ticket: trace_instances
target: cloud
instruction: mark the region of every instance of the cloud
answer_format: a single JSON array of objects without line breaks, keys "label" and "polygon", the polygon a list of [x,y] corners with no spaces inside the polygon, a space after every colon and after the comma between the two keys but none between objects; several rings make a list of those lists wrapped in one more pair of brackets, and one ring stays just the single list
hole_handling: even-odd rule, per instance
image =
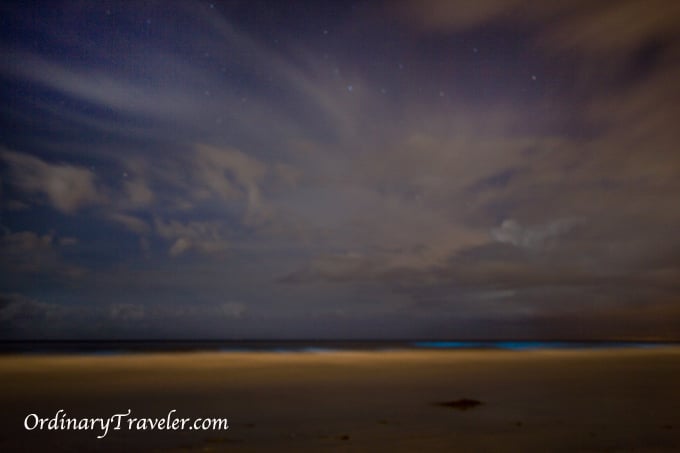
[{"label": "cloud", "polygon": [[531,249],[540,249],[544,247],[547,241],[554,239],[568,232],[578,225],[584,222],[579,219],[561,219],[544,225],[540,225],[532,227],[523,227],[516,221],[512,219],[507,219],[502,222],[501,226],[492,230],[491,235],[497,241],[503,243],[508,243],[519,247],[523,247]]},{"label": "cloud", "polygon": [[556,2],[537,3],[526,0],[464,0],[458,1],[436,0],[407,0],[399,4],[396,15],[404,22],[422,30],[441,32],[459,32],[496,22],[513,22],[521,26],[537,26],[539,30],[536,43],[553,49],[574,50],[589,54],[601,55],[606,52],[635,50],[641,43],[678,37],[678,24],[680,17],[680,6],[674,0],[629,0],[593,3],[588,1]]},{"label": "cloud", "polygon": [[[142,81],[128,78],[129,74],[116,74],[73,64],[65,65],[36,54],[21,52],[15,52],[12,59],[1,66],[3,74],[30,81],[82,101],[93,103],[103,107],[121,111],[125,113],[157,118],[182,118],[187,119],[201,111],[199,100],[199,92],[192,93],[186,89],[173,90],[171,85],[162,82],[161,74],[154,74],[157,84],[147,84]],[[176,65],[172,69],[176,72],[180,66]],[[132,60],[136,58],[127,56]]]},{"label": "cloud", "polygon": [[19,338],[49,338],[55,328],[59,328],[64,320],[74,314],[69,308],[53,303],[46,303],[18,293],[12,292],[8,293],[0,293],[0,338],[14,339]]},{"label": "cloud", "polygon": [[229,148],[219,148],[207,145],[197,145],[196,150],[197,154],[196,167],[198,181],[206,186],[209,191],[227,201],[236,199],[243,200],[246,206],[244,220],[246,224],[257,224],[267,219],[269,215],[269,208],[262,198],[260,185],[268,169],[266,165],[254,158],[238,150]]},{"label": "cloud", "polygon": [[243,303],[239,302],[235,302],[226,302],[219,305],[219,308],[225,317],[230,318],[239,318],[243,317],[247,310],[247,306]]},{"label": "cloud", "polygon": [[[114,38],[106,33],[91,32],[65,38],[64,29],[77,29],[76,23],[91,21],[92,8],[76,4],[66,4],[69,19],[47,19],[37,27],[49,41],[65,47],[78,56],[77,63],[67,62],[52,55],[15,48],[11,49],[12,57],[0,63],[0,72],[10,80],[27,82],[73,100],[93,105],[102,110],[124,116],[129,120],[123,124],[107,115],[84,115],[79,111],[43,100],[36,105],[43,111],[98,131],[135,137],[165,139],[169,134],[184,140],[214,135],[215,126],[235,138],[259,136],[259,140],[277,144],[275,136],[304,134],[310,125],[323,127],[330,133],[341,135],[353,129],[356,122],[348,109],[351,104],[342,91],[333,92],[322,77],[317,58],[298,51],[299,61],[292,61],[237,27],[222,14],[200,3],[173,4],[174,14],[169,16],[156,8],[149,8],[149,14],[161,13],[166,27],[154,27],[154,35],[142,39],[134,27],[132,31],[122,24]],[[232,73],[240,73],[255,83],[248,89],[231,89],[223,81]],[[293,97],[295,107],[279,105],[271,101],[270,92]],[[138,15],[138,7],[121,7],[121,16]],[[20,9],[9,9],[18,22],[23,19]],[[169,48],[164,42],[178,43]],[[223,59],[224,54],[237,57]]]},{"label": "cloud", "polygon": [[145,308],[143,305],[127,303],[118,303],[109,305],[109,316],[115,321],[137,321],[145,319]]},{"label": "cloud", "polygon": [[156,218],[154,223],[156,232],[162,237],[174,241],[168,252],[172,256],[178,256],[190,250],[195,250],[205,254],[217,254],[226,251],[229,247],[229,243],[225,237],[224,227],[215,222],[192,222],[182,223],[174,220],[166,222],[160,219]]},{"label": "cloud", "polygon": [[[286,96],[293,96],[303,106],[291,109],[291,104],[286,108],[266,102],[249,115],[243,116],[244,111],[236,112],[233,118],[241,128],[255,128],[252,132],[256,134],[263,130],[262,124],[266,124],[271,132],[276,131],[281,132],[285,135],[302,136],[312,127],[319,128],[335,137],[341,139],[356,132],[360,122],[358,118],[361,111],[361,103],[357,97],[351,98],[347,96],[346,83],[339,91],[336,84],[328,81],[325,64],[320,64],[315,56],[307,54],[306,49],[296,49],[296,58],[291,60],[263,45],[248,34],[241,31],[223,15],[216,14],[208,8],[192,8],[191,14],[196,14],[203,25],[219,36],[227,44],[230,52],[241,54],[244,60],[244,66],[250,70],[256,67],[255,74],[270,73],[270,80],[275,79],[285,87]],[[359,78],[357,73],[354,84],[360,86]],[[251,98],[261,98],[257,93],[251,93]],[[215,52],[224,52],[225,48],[219,47]],[[243,121],[244,118],[253,121]],[[350,73],[349,67],[345,72]],[[280,125],[286,126],[283,130]]]},{"label": "cloud", "polygon": [[107,214],[107,218],[112,221],[118,223],[122,225],[127,229],[135,233],[142,235],[148,234],[151,230],[150,226],[146,222],[139,218],[135,216],[129,214],[119,213],[111,213]]},{"label": "cloud", "polygon": [[180,255],[192,247],[192,242],[185,237],[181,237],[175,241],[169,250],[169,254],[172,256],[176,256]]},{"label": "cloud", "polygon": [[527,0],[481,0],[477,1],[471,0],[454,1],[438,0],[427,0],[423,1],[409,0],[399,2],[395,10],[398,17],[406,22],[422,29],[436,31],[465,30],[499,18],[526,5]]},{"label": "cloud", "polygon": [[11,211],[21,211],[26,210],[30,208],[30,205],[24,202],[17,200],[3,200],[2,205],[3,203],[3,207]]},{"label": "cloud", "polygon": [[124,190],[132,207],[138,208],[147,206],[152,203],[154,199],[154,195],[145,182],[141,180],[124,181]]},{"label": "cloud", "polygon": [[73,237],[63,237],[59,239],[59,245],[62,246],[70,246],[78,244],[78,239]]},{"label": "cloud", "polygon": [[568,14],[556,15],[556,19],[544,32],[549,45],[563,49],[575,49],[581,52],[602,56],[605,52],[638,50],[640,46],[651,42],[677,38],[680,34],[677,26],[680,20],[680,5],[672,0],[628,0],[595,5],[590,2],[575,5]]},{"label": "cloud", "polygon": [[57,241],[52,233],[41,236],[31,231],[23,231],[21,232],[5,232],[0,238],[0,267],[6,273],[26,273],[55,275],[61,277],[75,278],[83,275],[85,270],[79,267],[64,262],[60,255],[60,247],[69,247],[75,244],[75,238],[63,238]]},{"label": "cloud", "polygon": [[2,293],[0,296],[0,323],[29,323],[37,319],[44,320],[52,319],[60,316],[63,312],[58,305],[39,302],[35,300],[17,293]]},{"label": "cloud", "polygon": [[26,193],[44,195],[52,206],[56,209],[67,214],[73,213],[82,207],[102,202],[103,198],[97,189],[95,182],[95,175],[86,168],[65,164],[50,164],[38,158],[29,155],[6,150],[0,150],[0,157],[9,165],[9,182]]}]

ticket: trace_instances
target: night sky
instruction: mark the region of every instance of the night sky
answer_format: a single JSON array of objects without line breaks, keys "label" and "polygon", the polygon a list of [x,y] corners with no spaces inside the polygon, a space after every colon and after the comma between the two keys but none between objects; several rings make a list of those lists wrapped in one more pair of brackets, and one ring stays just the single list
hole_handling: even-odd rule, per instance
[{"label": "night sky", "polygon": [[0,9],[0,201],[0,338],[559,338],[680,339],[680,2],[674,0],[534,2],[520,0],[430,1],[371,2],[4,2]]}]

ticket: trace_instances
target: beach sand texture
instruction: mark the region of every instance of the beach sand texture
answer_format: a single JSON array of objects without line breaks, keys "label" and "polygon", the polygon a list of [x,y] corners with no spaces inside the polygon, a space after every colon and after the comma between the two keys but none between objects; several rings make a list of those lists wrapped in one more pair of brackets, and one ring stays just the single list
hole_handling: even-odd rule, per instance
[{"label": "beach sand texture", "polygon": [[[309,353],[192,353],[97,356],[0,356],[0,404],[2,408],[0,451],[197,451],[386,451],[391,452],[408,451],[565,451],[680,451],[680,348],[562,351],[413,351]],[[23,418],[32,413],[51,418],[61,408],[71,417],[106,417],[129,410],[137,417],[164,417],[174,408],[178,417],[221,417],[229,419],[228,431],[111,431],[101,440],[98,431],[26,431]]]}]

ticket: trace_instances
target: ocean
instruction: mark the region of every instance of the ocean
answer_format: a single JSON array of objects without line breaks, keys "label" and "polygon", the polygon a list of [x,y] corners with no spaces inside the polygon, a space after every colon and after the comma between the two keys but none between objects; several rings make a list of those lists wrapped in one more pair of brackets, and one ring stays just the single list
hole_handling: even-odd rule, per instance
[{"label": "ocean", "polygon": [[481,340],[471,341],[443,340],[439,341],[431,340],[87,340],[38,340],[26,341],[0,341],[0,354],[49,354],[104,355],[148,353],[195,352],[225,352],[326,353],[349,351],[427,350],[496,350],[519,351],[537,350],[647,348],[656,348],[680,346],[680,342],[599,341],[513,341]]}]

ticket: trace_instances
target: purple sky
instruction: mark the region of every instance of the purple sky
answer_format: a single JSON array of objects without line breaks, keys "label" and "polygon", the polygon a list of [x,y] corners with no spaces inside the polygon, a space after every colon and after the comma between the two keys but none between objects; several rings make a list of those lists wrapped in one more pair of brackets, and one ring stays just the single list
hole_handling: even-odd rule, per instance
[{"label": "purple sky", "polygon": [[680,339],[680,3],[675,0],[532,2],[522,0],[414,1],[372,2],[82,2],[4,2],[0,9],[0,122],[0,338],[611,338]]}]

